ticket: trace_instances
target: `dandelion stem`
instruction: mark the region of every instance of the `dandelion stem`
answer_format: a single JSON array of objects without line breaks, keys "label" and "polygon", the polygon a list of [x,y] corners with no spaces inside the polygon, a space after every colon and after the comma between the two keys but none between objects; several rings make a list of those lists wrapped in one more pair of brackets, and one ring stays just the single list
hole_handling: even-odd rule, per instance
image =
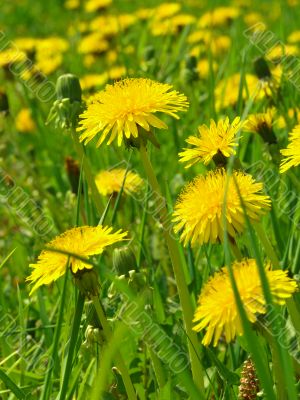
[{"label": "dandelion stem", "polygon": [[273,336],[269,333],[267,329],[264,328],[260,330],[268,343],[270,347],[272,356],[273,366],[274,379],[277,392],[277,399],[280,400],[287,400],[287,391],[286,391],[284,375],[282,372],[282,368],[283,368],[279,351],[278,350],[278,346],[275,345],[275,340]]},{"label": "dandelion stem", "polygon": [[142,163],[148,177],[150,185],[158,200],[157,208],[160,214],[160,221],[163,228],[163,232],[168,248],[178,289],[179,296],[182,309],[185,327],[188,338],[188,347],[190,356],[192,372],[195,384],[197,385],[199,389],[203,390],[204,386],[203,370],[200,362],[198,350],[200,347],[196,333],[192,330],[193,308],[191,299],[186,282],[183,269],[181,265],[180,254],[177,241],[172,236],[170,232],[170,226],[168,223],[168,212],[166,206],[166,201],[161,192],[156,176],[144,145],[140,145],[140,151]]},{"label": "dandelion stem", "polygon": [[234,240],[229,240],[230,247],[233,254],[237,261],[241,261],[242,259],[243,258],[241,253],[237,245],[235,240],[233,239]]},{"label": "dandelion stem", "polygon": [[85,155],[84,151],[83,146],[79,141],[78,135],[74,129],[71,131],[76,151],[80,160],[82,160],[83,168],[85,177],[86,177],[88,185],[90,189],[94,204],[99,215],[102,215],[103,211],[103,208],[101,198],[99,192],[95,183],[95,180],[92,174],[92,170],[88,159]]},{"label": "dandelion stem", "polygon": [[[122,376],[123,381],[127,394],[129,400],[137,400],[137,397],[130,376],[129,372],[121,354],[118,352],[116,355],[117,366]],[[112,333],[106,317],[103,309],[98,297],[94,297],[92,300],[98,317],[100,321],[101,325],[103,329],[104,335],[107,341],[111,340]]]},{"label": "dandelion stem", "polygon": [[152,363],[154,371],[158,384],[158,385],[161,390],[164,386],[166,382],[165,372],[164,372],[162,364],[159,358],[152,349],[151,346],[148,346],[148,349],[149,353]]},{"label": "dandelion stem", "polygon": [[84,297],[80,292],[77,299],[75,312],[72,325],[71,336],[70,340],[68,353],[66,365],[64,371],[61,388],[59,396],[59,400],[62,400],[66,398],[69,380],[72,370],[73,358],[76,345],[78,338],[80,326],[84,303]]},{"label": "dandelion stem", "polygon": [[261,224],[262,223],[254,223],[254,227],[257,234],[264,248],[267,255],[271,262],[274,269],[278,269],[280,268],[280,264],[277,255],[270,242]]}]

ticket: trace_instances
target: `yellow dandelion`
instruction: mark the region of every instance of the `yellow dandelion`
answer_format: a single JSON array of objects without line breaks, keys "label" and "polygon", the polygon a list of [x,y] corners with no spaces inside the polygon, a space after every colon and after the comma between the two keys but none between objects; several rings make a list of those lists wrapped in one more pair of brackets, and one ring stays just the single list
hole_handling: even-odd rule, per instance
[{"label": "yellow dandelion", "polygon": [[[104,196],[110,195],[114,193],[119,193],[122,187],[123,186],[123,189],[126,194],[131,194],[136,192],[142,187],[143,181],[138,174],[128,170],[126,174],[126,169],[119,168],[115,168],[110,170],[102,171],[96,175],[95,179],[97,187],[100,193]],[[125,179],[125,174],[127,175]],[[124,187],[123,185],[124,181]]]},{"label": "yellow dandelion", "polygon": [[172,89],[171,85],[165,84],[142,78],[123,79],[113,85],[107,85],[105,89],[97,94],[87,109],[80,117],[82,118],[80,122],[81,126],[78,130],[83,132],[80,139],[86,143],[93,139],[98,133],[102,133],[96,145],[100,146],[108,136],[110,134],[107,144],[111,144],[113,140],[117,138],[119,147],[123,140],[124,136],[128,139],[132,137],[137,138],[139,134],[138,128],[140,127],[149,132],[151,126],[161,129],[167,129],[167,125],[153,114],[160,112],[167,114],[179,120],[177,112],[186,110],[188,106],[187,97]]},{"label": "yellow dandelion", "polygon": [[291,43],[296,43],[300,42],[300,30],[295,30],[297,31],[293,31],[288,37],[287,41]]},{"label": "yellow dandelion", "polygon": [[170,17],[174,15],[181,9],[181,5],[177,3],[173,2],[174,3],[163,3],[156,7],[154,15],[155,19],[165,19]]},{"label": "yellow dandelion", "polygon": [[90,0],[86,2],[85,7],[85,11],[88,12],[94,12],[100,9],[105,8],[111,5],[112,4],[112,0]]},{"label": "yellow dandelion", "polygon": [[[72,273],[74,274],[85,269],[92,269],[92,266],[82,260],[83,259],[88,260],[89,256],[101,254],[106,247],[123,240],[127,233],[120,230],[112,234],[113,228],[100,226],[95,227],[87,226],[83,226],[70,229],[55,238],[46,245],[46,250],[43,250],[39,256],[36,264],[29,265],[33,270],[27,281],[34,283],[30,293],[31,294],[39,287],[45,284],[49,284],[55,281],[65,273],[69,256],[55,251],[54,250],[58,250],[74,254],[82,259],[79,259],[71,255],[69,262]],[[48,250],[52,248],[54,251]]]},{"label": "yellow dandelion", "polygon": [[9,48],[0,52],[0,67],[8,67],[16,63],[22,62],[22,61],[26,60],[26,53],[20,50],[12,49]]},{"label": "yellow dandelion", "polygon": [[175,232],[180,232],[180,239],[186,245],[190,240],[192,245],[196,243],[200,244],[209,242],[214,243],[219,240],[223,240],[224,230],[224,204],[226,200],[225,206],[226,226],[228,234],[232,237],[244,230],[245,224],[244,211],[240,199],[241,194],[246,213],[251,222],[258,221],[263,213],[270,208],[270,198],[262,193],[263,184],[255,182],[253,177],[240,171],[236,171],[229,177],[226,171],[222,168],[210,172],[206,175],[197,177],[185,187],[177,201],[173,215],[175,224],[174,228]]},{"label": "yellow dandelion", "polygon": [[19,132],[27,133],[28,132],[33,132],[36,128],[35,122],[32,118],[30,109],[26,108],[25,108],[20,111],[16,117],[16,122],[15,120],[16,127]]},{"label": "yellow dandelion", "polygon": [[200,79],[205,79],[209,76],[211,69],[211,67],[213,71],[216,72],[218,68],[218,64],[217,63],[213,61],[212,63],[207,59],[202,59],[197,62],[197,64],[196,69]]},{"label": "yellow dandelion", "polygon": [[82,38],[78,46],[78,52],[82,54],[87,54],[91,53],[100,54],[106,52],[109,48],[109,43],[105,38],[104,40],[103,36],[101,32],[95,32],[97,33],[92,33]]},{"label": "yellow dandelion", "polygon": [[280,151],[282,155],[286,157],[282,161],[280,167],[280,173],[284,173],[285,172],[290,168],[294,166],[298,166],[300,163],[300,125],[297,125],[290,134],[289,137],[289,143],[287,148]]},{"label": "yellow dandelion", "polygon": [[237,133],[242,127],[244,123],[240,121],[240,117],[236,117],[230,125],[228,117],[215,123],[215,121],[211,119],[209,127],[205,124],[198,127],[199,137],[191,136],[185,141],[194,147],[190,149],[186,149],[179,153],[180,158],[180,162],[187,163],[186,168],[188,168],[194,164],[202,162],[206,165],[216,156],[227,157],[227,158],[236,153],[236,148],[238,145],[236,138]]},{"label": "yellow dandelion", "polygon": [[270,143],[276,143],[277,141],[276,137],[273,130],[273,126],[275,122],[274,119],[276,112],[275,108],[271,108],[266,111],[267,112],[261,113],[252,114],[247,117],[248,120],[245,126],[245,130],[255,133],[259,133],[265,142]]},{"label": "yellow dandelion", "polygon": [[[243,330],[242,325],[231,284],[227,267],[218,272],[207,282],[198,299],[198,306],[195,312],[193,323],[196,323],[194,330],[199,332],[206,328],[206,332],[202,342],[206,347],[212,342],[215,347],[223,334],[227,343],[230,342],[238,335],[243,335]],[[232,266],[236,284],[248,318],[251,323],[255,322],[258,314],[265,314],[267,311],[257,264],[255,259],[246,259],[240,262],[235,262]],[[265,266],[265,272],[275,304],[284,305],[286,301],[297,289],[297,282],[287,276],[288,272],[280,270],[271,270],[271,266],[268,262]]]},{"label": "yellow dandelion", "polygon": [[221,26],[229,23],[238,17],[240,13],[238,9],[233,7],[219,7],[214,9],[212,10],[214,11],[208,11],[207,13],[203,14],[199,21],[198,25],[202,28],[207,27],[212,27]]}]

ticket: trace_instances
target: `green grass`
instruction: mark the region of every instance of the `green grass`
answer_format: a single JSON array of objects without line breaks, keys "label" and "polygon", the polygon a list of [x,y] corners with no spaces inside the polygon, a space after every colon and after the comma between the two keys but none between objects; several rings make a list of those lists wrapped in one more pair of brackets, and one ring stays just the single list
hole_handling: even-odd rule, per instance
[{"label": "green grass", "polygon": [[[149,21],[139,21],[109,41],[110,49],[118,51],[115,65],[126,67],[132,77],[145,77],[172,84],[177,90],[186,94],[190,103],[188,112],[180,114],[179,120],[163,117],[169,129],[154,132],[160,146],[147,145],[149,160],[142,159],[138,149],[104,145],[97,149],[94,140],[84,148],[74,139],[75,134],[54,124],[44,125],[53,102],[41,102],[18,77],[10,77],[0,68],[0,89],[8,96],[9,114],[0,114],[0,303],[1,317],[0,340],[0,398],[5,400],[18,399],[128,399],[237,399],[243,362],[249,357],[253,359],[261,390],[261,398],[268,400],[296,400],[299,396],[299,323],[300,301],[298,292],[284,307],[272,306],[274,301],[263,266],[268,258],[275,269],[286,269],[298,281],[300,266],[299,208],[300,168],[293,168],[284,174],[279,175],[280,149],[286,147],[289,133],[298,121],[287,112],[291,108],[298,109],[300,96],[285,74],[281,77],[280,88],[259,99],[242,98],[247,87],[245,75],[254,72],[253,61],[262,53],[242,35],[246,27],[244,20],[251,12],[258,12],[276,37],[287,43],[289,34],[298,29],[300,19],[299,6],[289,6],[287,1],[275,1],[250,1],[235,21],[213,30],[217,36],[226,35],[232,40],[229,49],[217,56],[210,45],[202,57],[208,64],[208,74],[198,79],[185,63],[192,46],[186,40],[196,26],[185,27],[175,35],[152,36]],[[223,243],[185,246],[165,236],[158,221],[153,218],[153,205],[150,198],[151,186],[163,194],[170,214],[183,185],[214,167],[213,162],[207,167],[200,163],[188,169],[178,162],[178,152],[186,146],[185,139],[196,132],[199,125],[228,115],[231,121],[237,115],[247,118],[248,113],[261,112],[273,105],[288,127],[275,126],[277,145],[267,145],[259,136],[242,131],[237,154],[228,163],[229,171],[240,162],[240,167],[264,183],[265,191],[272,198],[272,209],[256,226],[245,216],[245,231],[236,241],[238,251],[234,252],[226,235]],[[29,295],[30,287],[25,278],[31,273],[29,268],[49,240],[73,226],[96,225],[100,222],[129,232],[128,244],[136,256],[136,271],[131,277],[119,278],[113,264],[112,247],[90,261],[99,274],[100,294],[96,309],[79,293],[71,273]],[[14,0],[0,5],[0,28],[9,40],[25,37],[43,38],[57,36],[67,39],[69,44],[61,65],[46,78],[53,84],[62,73],[75,73],[80,77],[89,74],[102,74],[112,66],[105,55],[98,56],[92,66],[85,65],[83,56],[77,53],[77,44],[84,34],[79,32],[79,22],[90,22],[96,15],[64,9],[62,0],[45,1]],[[192,316],[199,295],[210,276],[224,265],[228,266],[236,303],[245,333],[228,345],[222,337],[217,347],[200,345],[204,333],[192,334]],[[268,331],[248,321],[230,266],[239,251],[243,257],[256,258],[266,303],[272,308],[263,321],[269,327]],[[142,198],[138,200],[121,192],[115,197],[96,196],[90,182],[99,170],[116,166],[122,162],[122,167],[135,170],[149,183]],[[28,221],[20,213],[20,201],[11,194],[14,186],[53,224],[44,236],[35,229],[33,216]],[[218,110],[215,90],[221,79],[226,79],[239,72],[236,103]],[[105,12],[113,14],[133,13],[140,8],[159,6],[161,0],[129,1],[118,0]],[[181,1],[182,11],[198,18],[206,11],[225,4],[220,1],[207,2]],[[29,108],[36,126],[33,133],[21,133],[16,127],[16,118],[21,108]],[[78,161],[77,191],[72,189],[65,163],[66,156]],[[171,361],[178,353],[186,363],[183,369],[175,368]],[[153,48],[154,56],[145,63],[145,48]],[[90,324],[97,328],[92,338],[87,328]],[[135,393],[128,395],[132,383]],[[128,52],[128,46],[133,46],[133,52]]]}]

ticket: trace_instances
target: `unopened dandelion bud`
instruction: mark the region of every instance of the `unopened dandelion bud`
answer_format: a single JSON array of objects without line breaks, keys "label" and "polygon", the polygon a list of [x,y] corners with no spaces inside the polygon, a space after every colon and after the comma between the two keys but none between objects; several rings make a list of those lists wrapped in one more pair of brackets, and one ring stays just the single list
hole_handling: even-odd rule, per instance
[{"label": "unopened dandelion bud", "polygon": [[104,343],[104,337],[101,329],[95,327],[91,325],[88,325],[85,332],[85,344],[89,345],[87,346],[89,347],[95,343],[99,345]]},{"label": "unopened dandelion bud", "polygon": [[134,270],[130,271],[129,272],[129,277],[128,284],[134,291],[139,292],[145,289],[147,282],[147,278],[145,273],[143,272],[138,272]]},{"label": "unopened dandelion bud", "polygon": [[97,273],[94,268],[90,269],[86,269],[80,270],[73,274],[75,280],[75,284],[76,284],[80,291],[85,297],[90,298],[97,297],[99,294],[99,286],[98,277]]},{"label": "unopened dandelion bud", "polygon": [[132,250],[127,246],[123,247],[114,249],[113,256],[113,266],[117,271],[119,276],[123,275],[128,276],[129,272],[129,271],[136,270],[137,268],[137,264],[135,256]]},{"label": "unopened dandelion bud", "polygon": [[82,110],[81,95],[82,92],[79,80],[75,75],[69,74],[64,74],[58,78],[56,85],[56,90],[57,100],[54,102],[49,114],[46,124],[48,124],[54,120],[55,121],[55,125],[63,129],[68,129],[72,127],[74,128],[77,124],[78,117]]},{"label": "unopened dandelion bud", "polygon": [[251,359],[247,359],[243,364],[243,368],[242,369],[239,390],[239,399],[248,400],[254,400],[256,399],[260,389],[259,388],[259,383],[256,374],[255,368],[253,363]]},{"label": "unopened dandelion bud", "polygon": [[57,80],[56,87],[57,98],[58,100],[69,99],[71,103],[76,102],[81,102],[81,98],[82,94],[80,83],[78,77],[72,74],[65,74],[60,76]]},{"label": "unopened dandelion bud", "polygon": [[268,65],[266,61],[263,57],[259,57],[254,60],[254,69],[257,76],[260,79],[266,80],[271,78],[271,73]]}]

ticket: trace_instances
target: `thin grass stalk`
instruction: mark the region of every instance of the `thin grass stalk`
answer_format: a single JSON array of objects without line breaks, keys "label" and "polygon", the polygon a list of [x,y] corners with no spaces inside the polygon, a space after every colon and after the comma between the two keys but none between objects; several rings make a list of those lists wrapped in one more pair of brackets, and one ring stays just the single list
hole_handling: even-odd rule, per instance
[{"label": "thin grass stalk", "polygon": [[52,354],[49,367],[47,373],[41,396],[41,400],[48,400],[52,390],[52,374],[53,370],[57,370],[58,364],[58,347],[61,330],[63,320],[65,301],[66,303],[66,291],[68,278],[69,262],[69,258],[68,258],[64,280],[59,311],[58,318],[55,331],[53,342]]},{"label": "thin grass stalk", "polygon": [[103,211],[103,209],[102,200],[96,185],[94,177],[91,171],[92,171],[91,166],[88,159],[85,155],[84,151],[83,146],[79,141],[78,135],[76,131],[72,128],[71,132],[75,148],[76,151],[80,160],[82,160],[82,164],[84,172],[84,174],[88,183],[89,188],[90,188],[93,201],[96,209],[99,215],[101,215]]},{"label": "thin grass stalk", "polygon": [[195,384],[203,391],[204,389],[204,382],[203,369],[200,360],[200,356],[198,350],[200,347],[197,336],[195,331],[192,330],[193,310],[192,302],[186,282],[180,259],[180,254],[177,241],[172,236],[170,232],[170,226],[168,226],[168,212],[166,206],[166,201],[161,192],[160,187],[155,174],[150,160],[147,153],[145,146],[141,144],[140,151],[142,163],[148,177],[150,185],[154,193],[158,196],[159,202],[158,206],[160,217],[160,221],[163,228],[163,233],[167,244],[177,286],[181,305],[186,332],[189,339],[188,344],[192,372]]},{"label": "thin grass stalk", "polygon": [[[281,387],[285,387],[288,395],[290,399],[296,400],[297,396],[296,391],[293,373],[294,371],[290,356],[286,350],[280,346],[281,344],[276,337],[284,330],[281,322],[280,313],[273,303],[272,295],[262,260],[256,240],[254,230],[251,224],[244,204],[243,199],[236,181],[235,183],[244,213],[246,224],[250,234],[251,242],[257,263],[258,270],[261,282],[262,288],[266,303],[268,307],[270,322],[270,329],[272,336],[272,353],[281,365],[281,374],[276,370],[276,385],[278,389],[278,392],[281,392]],[[278,400],[284,400],[287,398],[283,397]]]},{"label": "thin grass stalk", "polygon": [[[116,354],[117,367],[120,371],[127,395],[129,400],[137,400],[137,396],[133,385],[130,376],[129,372],[121,354],[118,351]],[[111,338],[112,333],[101,304],[98,297],[91,298],[96,311],[96,312],[101,324],[104,334],[108,343]]]},{"label": "thin grass stalk", "polygon": [[70,340],[68,353],[67,360],[62,380],[62,384],[59,396],[59,400],[63,400],[66,398],[68,387],[69,380],[72,372],[73,357],[79,333],[81,319],[83,311],[84,301],[84,297],[80,292],[77,299],[77,301],[71,331],[71,336]]},{"label": "thin grass stalk", "polygon": [[162,389],[166,383],[166,379],[165,372],[163,368],[163,366],[160,360],[153,350],[152,350],[150,346],[148,346],[148,348],[149,354],[151,359],[154,372],[159,388]]},{"label": "thin grass stalk", "polygon": [[262,223],[254,223],[253,225],[258,236],[262,244],[267,255],[271,262],[274,269],[280,269],[280,263],[276,253],[271,244],[261,224]]}]

